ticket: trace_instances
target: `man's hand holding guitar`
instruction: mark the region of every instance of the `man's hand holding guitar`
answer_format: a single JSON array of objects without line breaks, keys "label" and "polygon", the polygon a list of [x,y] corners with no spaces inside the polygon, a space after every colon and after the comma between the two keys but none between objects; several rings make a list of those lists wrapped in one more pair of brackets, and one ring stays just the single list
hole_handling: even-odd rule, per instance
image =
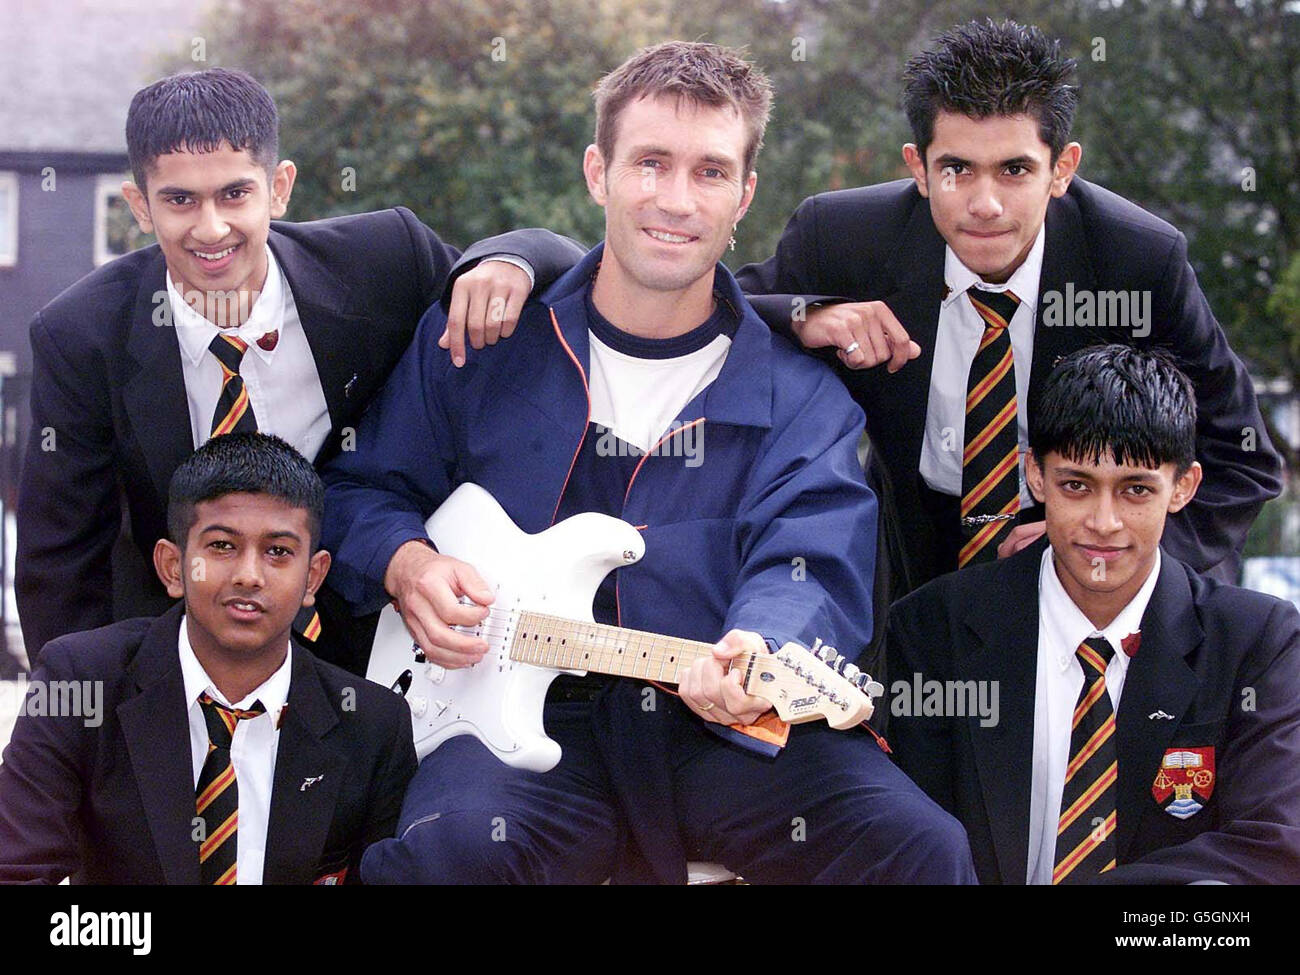
[{"label": "man's hand holding guitar", "polygon": [[[400,546],[391,559],[384,578],[385,589],[394,598],[404,623],[429,660],[449,669],[468,667],[480,661],[489,648],[487,642],[480,638],[456,632],[452,626],[475,626],[488,615],[487,606],[494,601],[494,594],[475,569],[467,563],[441,554],[421,540],[413,540]],[[469,597],[476,605],[461,603],[461,596]]]},{"label": "man's hand holding guitar", "polygon": [[731,660],[745,653],[769,653],[766,641],[756,632],[732,629],[716,644],[711,655],[695,660],[679,687],[679,694],[683,702],[704,720],[727,725],[753,723],[773,706],[766,699],[748,694],[742,689],[741,671],[727,669]]}]

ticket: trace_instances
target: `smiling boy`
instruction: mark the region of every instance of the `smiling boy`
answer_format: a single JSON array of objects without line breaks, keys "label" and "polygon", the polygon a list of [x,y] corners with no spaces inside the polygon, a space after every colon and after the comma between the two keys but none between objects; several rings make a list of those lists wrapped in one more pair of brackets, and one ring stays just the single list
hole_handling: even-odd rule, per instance
[{"label": "smiling boy", "polygon": [[169,487],[169,537],[156,541],[153,564],[168,593],[183,602],[159,618],[129,620],[50,643],[31,679],[37,687],[65,680],[95,682],[104,688],[104,720],[92,726],[75,715],[20,717],[0,768],[0,882],[170,883],[355,883],[364,846],[391,833],[415,759],[407,707],[390,693],[318,660],[291,639],[290,628],[301,607],[311,606],[331,561],[319,545],[324,489],[311,465],[283,441],[265,434],[237,433],[211,439],[178,469]]},{"label": "smiling boy", "polygon": [[[888,490],[883,509],[898,552],[890,566],[895,597],[955,568],[1009,554],[1042,534],[1042,515],[1023,468],[1033,401],[1056,360],[1080,348],[1109,341],[1168,350],[1191,379],[1198,393],[1195,452],[1206,473],[1198,494],[1170,518],[1162,542],[1168,553],[1225,581],[1234,581],[1246,533],[1264,502],[1280,493],[1280,460],[1270,444],[1247,369],[1230,348],[1188,264],[1187,240],[1175,227],[1078,174],[1085,152],[1069,137],[1079,94],[1074,78],[1075,62],[1037,28],[1008,21],[969,22],[944,32],[905,64],[903,102],[913,138],[902,150],[910,179],[819,194],[804,201],[792,217],[771,260],[740,269],[737,278],[767,322],[792,331],[811,349],[835,349],[837,371],[866,415],[875,475]],[[1118,319],[1059,310],[1076,297],[1096,305],[1122,293],[1127,301]]]},{"label": "smiling boy", "polygon": [[[165,77],[136,93],[127,115],[126,140],[132,175],[122,189],[140,228],[158,241],[101,267],[49,303],[33,320],[32,432],[24,459],[17,511],[16,595],[28,654],[34,658],[49,639],[126,617],[161,612],[169,603],[147,566],[154,540],[166,534],[166,492],[171,474],[192,451],[218,432],[258,430],[280,436],[316,464],[345,448],[364,409],[401,355],[426,307],[440,299],[454,277],[449,314],[489,335],[509,330],[536,277],[544,285],[581,255],[575,246],[545,231],[520,231],[482,243],[463,256],[403,208],[304,223],[285,223],[297,168],[279,155],[278,114],[270,94],[251,76],[235,70],[214,69]],[[321,598],[326,622],[315,649],[327,658],[363,670],[369,633],[351,634],[351,613],[327,594]],[[298,631],[314,638],[317,630],[305,615]]]},{"label": "smiling boy", "polygon": [[1045,539],[1002,561],[943,576],[895,604],[885,641],[895,679],[996,686],[1002,711],[993,722],[958,714],[928,715],[901,698],[890,701],[892,736],[899,765],[967,828],[981,883],[1079,883],[1298,882],[1300,874],[1300,616],[1290,603],[1206,579],[1159,548],[1168,518],[1192,501],[1203,475],[1194,457],[1196,403],[1189,380],[1164,357],[1114,345],[1073,353],[1048,378],[1032,419],[1027,471],[1031,488],[1045,512]]}]

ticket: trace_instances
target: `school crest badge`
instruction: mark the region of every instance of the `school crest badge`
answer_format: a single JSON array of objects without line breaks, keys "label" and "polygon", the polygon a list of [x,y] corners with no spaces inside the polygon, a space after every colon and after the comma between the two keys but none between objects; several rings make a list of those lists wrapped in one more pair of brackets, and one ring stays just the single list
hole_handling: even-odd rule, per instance
[{"label": "school crest badge", "polygon": [[1214,746],[1180,747],[1167,749],[1152,787],[1152,793],[1157,803],[1169,814],[1180,819],[1186,819],[1200,811],[1212,795],[1216,779]]}]

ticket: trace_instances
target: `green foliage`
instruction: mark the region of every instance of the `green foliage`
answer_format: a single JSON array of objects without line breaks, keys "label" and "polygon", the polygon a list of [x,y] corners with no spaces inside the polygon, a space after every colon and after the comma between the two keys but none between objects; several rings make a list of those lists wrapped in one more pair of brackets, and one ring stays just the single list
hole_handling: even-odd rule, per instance
[{"label": "green foliage", "polygon": [[1266,322],[1273,327],[1269,329],[1267,346],[1284,356],[1287,370],[1294,375],[1300,362],[1300,252],[1296,252],[1280,276],[1267,302],[1266,309],[1268,316]]},{"label": "green foliage", "polygon": [[[910,138],[898,102],[899,72],[905,58],[943,28],[976,16],[1011,17],[1041,25],[1079,59],[1082,96],[1075,134],[1085,146],[1082,173],[1174,222],[1189,237],[1192,264],[1235,346],[1259,372],[1300,380],[1300,319],[1268,299],[1300,245],[1300,11],[1289,0],[1024,0],[1013,8],[961,0],[381,0],[218,0],[207,32],[209,62],[245,67],[269,85],[282,111],[284,153],[300,166],[291,214],[296,220],[405,203],[447,238],[461,244],[520,225],[543,225],[590,242],[602,235],[602,214],[588,198],[580,174],[581,151],[592,138],[591,90],[598,78],[642,45],[673,37],[701,38],[744,47],[769,72],[777,89],[776,107],[759,165],[759,193],[739,232],[732,264],[767,257],[796,203],[812,192],[905,176],[898,147]],[[344,189],[344,167],[355,169],[355,190]]]},{"label": "green foliage", "polygon": [[589,240],[599,238],[604,221],[580,182],[580,152],[592,136],[591,89],[602,73],[637,47],[664,36],[665,20],[653,3],[631,2],[495,0],[356,3],[352,0],[250,0],[218,8],[208,53],[213,62],[247,68],[269,86],[282,112],[282,151],[300,167],[292,214],[299,219],[405,204],[449,238],[464,243],[520,225],[542,225]]},{"label": "green foliage", "polygon": [[1039,23],[1064,40],[1079,61],[1083,100],[1075,135],[1086,148],[1081,172],[1171,221],[1188,235],[1192,265],[1234,347],[1259,373],[1299,380],[1300,319],[1286,324],[1267,304],[1278,273],[1300,249],[1300,217],[1295,204],[1300,187],[1300,9],[1285,0],[1135,0],[1113,5],[1077,0],[1052,6]]},{"label": "green foliage", "polygon": [[767,257],[795,205],[813,192],[905,175],[899,150],[907,132],[897,105],[897,77],[904,57],[938,29],[974,15],[979,4],[954,0],[920,5],[876,0],[856,4],[761,0],[388,0],[363,6],[348,0],[218,0],[207,31],[209,64],[243,67],[266,83],[282,114],[282,150],[300,168],[290,216],[306,219],[402,203],[448,238],[461,244],[517,226],[540,225],[592,242],[602,236],[603,216],[587,196],[580,174],[581,152],[592,137],[591,91],[599,77],[642,46],[672,37],[699,38],[745,48],[770,73],[779,95],[759,167],[761,192],[741,228],[733,264]]}]

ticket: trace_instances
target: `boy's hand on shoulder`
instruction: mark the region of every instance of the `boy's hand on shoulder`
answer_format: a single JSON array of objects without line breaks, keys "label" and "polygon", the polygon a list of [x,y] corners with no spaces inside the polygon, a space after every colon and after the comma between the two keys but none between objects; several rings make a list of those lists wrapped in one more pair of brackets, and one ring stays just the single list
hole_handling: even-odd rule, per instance
[{"label": "boy's hand on shoulder", "polygon": [[[419,540],[412,540],[400,546],[391,559],[384,578],[385,589],[392,596],[407,628],[429,660],[449,669],[467,667],[481,660],[489,645],[481,638],[456,632],[452,626],[475,626],[488,615],[487,607],[494,599],[494,593],[471,565],[441,554]],[[467,597],[477,605],[461,603],[461,597]]]},{"label": "boy's hand on shoulder", "polygon": [[997,553],[999,559],[1008,557],[1031,544],[1043,535],[1046,530],[1046,521],[1017,525],[998,546]]},{"label": "boy's hand on shoulder", "polygon": [[850,369],[863,369],[886,363],[888,372],[896,372],[921,353],[920,346],[912,340],[897,318],[883,301],[829,304],[810,310],[804,322],[792,322],[792,329],[803,346],[808,349],[836,346],[839,360]]},{"label": "boy's hand on shoulder", "polygon": [[458,277],[454,282],[446,326],[438,341],[439,347],[450,350],[453,364],[459,368],[466,362],[465,347],[466,332],[473,348],[480,349],[512,334],[533,285],[528,273],[515,264],[489,258]]}]

